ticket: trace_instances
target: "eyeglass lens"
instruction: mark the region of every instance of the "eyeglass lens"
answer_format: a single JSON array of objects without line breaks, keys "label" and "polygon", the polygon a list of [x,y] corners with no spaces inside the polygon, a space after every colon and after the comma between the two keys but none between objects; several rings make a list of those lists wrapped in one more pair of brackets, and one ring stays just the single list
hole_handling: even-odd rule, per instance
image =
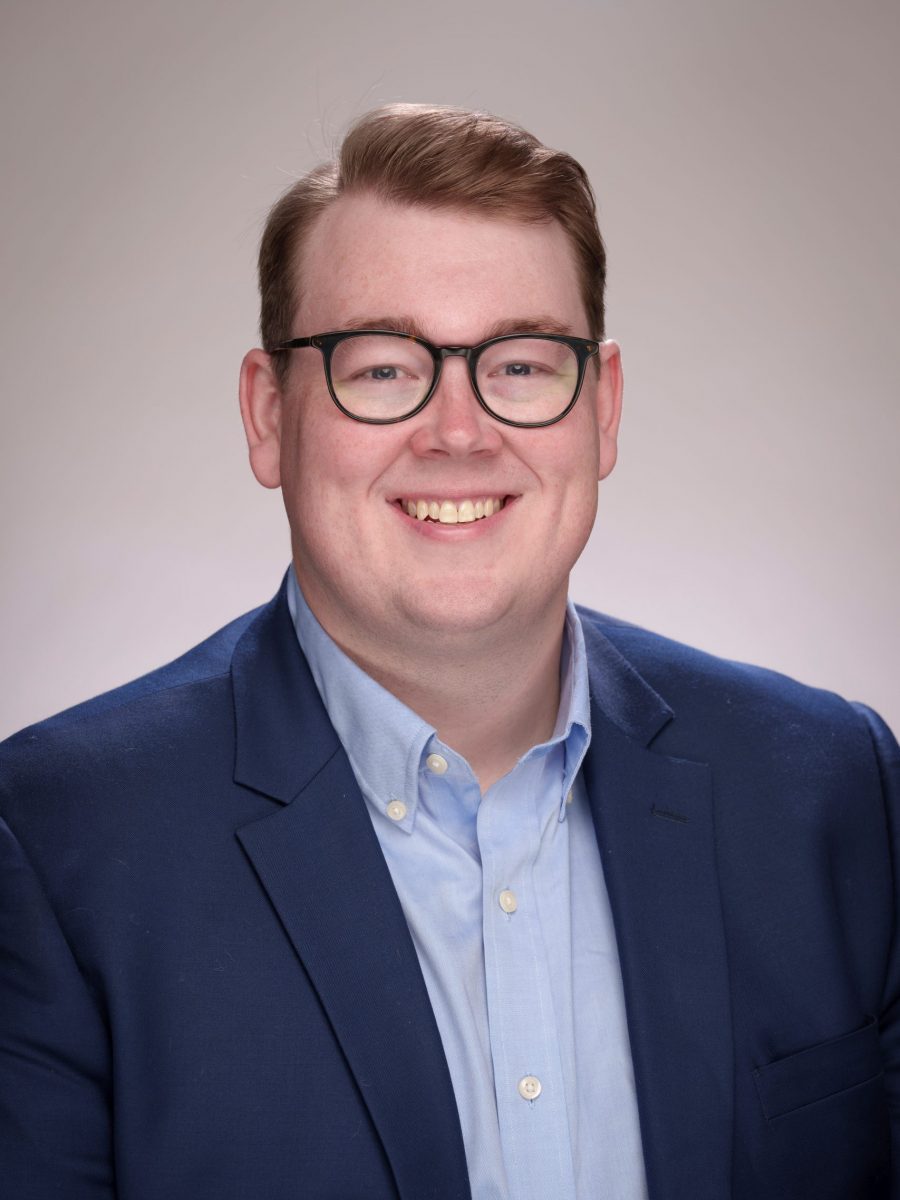
[{"label": "eyeglass lens", "polygon": [[[331,360],[332,387],[341,404],[354,415],[368,419],[395,419],[415,410],[431,387],[435,371],[434,359],[425,347],[400,335],[378,334],[347,338],[334,347]],[[490,344],[479,357],[476,370],[477,385],[484,402],[497,416],[515,421],[536,423],[551,420],[564,411],[574,396],[578,378],[578,359],[573,349],[563,343],[522,336]]]}]

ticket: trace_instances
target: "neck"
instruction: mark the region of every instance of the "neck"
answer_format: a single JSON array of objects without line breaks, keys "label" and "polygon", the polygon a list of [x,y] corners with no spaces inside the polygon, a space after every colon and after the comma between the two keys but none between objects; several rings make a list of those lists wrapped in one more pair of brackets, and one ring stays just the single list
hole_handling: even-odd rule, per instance
[{"label": "neck", "polygon": [[[505,654],[494,644],[490,658],[478,654],[454,660],[449,655],[432,652],[411,671],[401,669],[407,664],[385,664],[357,659],[359,665],[433,727],[442,741],[467,759],[483,792],[509,771],[529,748],[551,738],[559,707],[559,671],[563,624],[560,620],[554,635],[545,630],[539,642],[519,632]],[[529,653],[523,656],[522,643],[529,645]]]},{"label": "neck", "polygon": [[436,634],[425,640],[360,639],[356,634],[359,623],[334,621],[334,614],[321,614],[313,609],[324,629],[357,665],[436,729],[439,739],[467,759],[483,792],[508,772],[528,749],[551,738],[559,709],[560,658],[565,620],[565,594],[530,623],[511,619],[458,641]]}]

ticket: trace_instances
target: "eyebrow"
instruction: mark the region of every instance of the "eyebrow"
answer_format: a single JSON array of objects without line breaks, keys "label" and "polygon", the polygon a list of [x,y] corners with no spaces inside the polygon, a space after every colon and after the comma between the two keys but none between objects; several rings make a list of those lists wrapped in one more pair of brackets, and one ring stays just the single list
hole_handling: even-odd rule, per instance
[{"label": "eyebrow", "polygon": [[[549,333],[567,335],[572,335],[571,326],[546,315],[523,316],[499,320],[491,325],[481,340],[485,341],[510,334]],[[343,328],[349,331],[365,329],[371,329],[410,335],[428,341],[434,341],[414,317],[405,315],[381,316],[367,316],[347,321]]]}]

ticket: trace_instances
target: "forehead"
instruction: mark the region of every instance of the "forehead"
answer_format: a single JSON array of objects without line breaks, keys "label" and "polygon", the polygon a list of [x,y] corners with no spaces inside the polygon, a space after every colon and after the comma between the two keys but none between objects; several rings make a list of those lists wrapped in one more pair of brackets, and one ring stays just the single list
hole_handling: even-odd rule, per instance
[{"label": "forehead", "polygon": [[365,194],[340,197],[317,219],[306,240],[298,263],[296,332],[306,334],[341,328],[346,324],[380,316],[410,314],[436,341],[477,339],[485,327],[511,317],[546,315],[582,334],[587,332],[572,244],[558,222],[529,223],[460,211],[390,203]]}]

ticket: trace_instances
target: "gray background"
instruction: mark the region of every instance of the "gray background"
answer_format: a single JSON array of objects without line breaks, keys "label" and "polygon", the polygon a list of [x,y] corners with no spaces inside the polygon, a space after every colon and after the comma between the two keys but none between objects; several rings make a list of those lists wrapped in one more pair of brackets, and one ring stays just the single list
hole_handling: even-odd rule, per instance
[{"label": "gray background", "polygon": [[322,159],[350,120],[375,104],[402,98],[486,108],[516,120],[583,161],[596,185],[610,257],[609,332],[623,343],[627,393],[619,467],[602,489],[600,523],[573,580],[575,598],[718,653],[764,664],[871,703],[900,727],[896,614],[898,591],[898,91],[899,7],[891,0],[794,0],[560,3],[354,4],[60,1],[3,4],[0,97],[2,152],[2,614],[1,734],[158,665],[275,590],[289,554],[279,496],[256,486],[248,470],[236,399],[237,366],[256,336],[255,249],[266,209],[292,177]]}]

